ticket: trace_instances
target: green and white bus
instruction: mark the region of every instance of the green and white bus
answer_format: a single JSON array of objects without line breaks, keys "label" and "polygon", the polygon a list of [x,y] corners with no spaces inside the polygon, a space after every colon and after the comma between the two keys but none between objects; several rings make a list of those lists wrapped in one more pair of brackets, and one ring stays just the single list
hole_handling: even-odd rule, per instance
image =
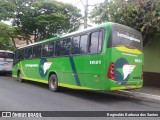
[{"label": "green and white bus", "polygon": [[97,90],[107,91],[127,89],[137,89],[142,87],[143,83],[143,58],[142,35],[137,31],[133,29],[126,26],[115,23],[109,22],[108,23],[102,24],[98,26],[71,33],[63,36],[51,38],[20,48],[15,51],[15,55],[13,63],[13,67],[12,76],[17,77],[20,82],[23,80],[29,80],[49,84],[50,91],[57,91],[60,86],[70,88],[76,89]]}]

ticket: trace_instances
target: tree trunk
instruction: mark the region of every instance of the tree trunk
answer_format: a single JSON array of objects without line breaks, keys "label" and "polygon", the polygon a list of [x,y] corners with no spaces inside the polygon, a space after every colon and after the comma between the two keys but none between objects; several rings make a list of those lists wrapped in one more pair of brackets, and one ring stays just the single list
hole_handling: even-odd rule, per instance
[{"label": "tree trunk", "polygon": [[30,43],[33,43],[31,39],[29,39]]},{"label": "tree trunk", "polygon": [[29,45],[29,40],[27,38],[26,41],[27,45]]},{"label": "tree trunk", "polygon": [[13,37],[11,38],[14,46],[16,49],[16,45]]}]

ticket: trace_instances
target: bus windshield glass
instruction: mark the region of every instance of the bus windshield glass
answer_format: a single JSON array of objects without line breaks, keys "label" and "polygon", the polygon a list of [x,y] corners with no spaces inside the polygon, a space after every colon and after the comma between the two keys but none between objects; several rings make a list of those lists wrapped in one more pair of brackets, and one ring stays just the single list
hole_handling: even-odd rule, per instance
[{"label": "bus windshield glass", "polygon": [[127,27],[123,26],[116,25],[118,26],[113,26],[110,39],[109,46],[109,47],[113,47],[124,46],[131,49],[137,49],[141,51],[142,51],[142,39],[141,34],[137,31]]},{"label": "bus windshield glass", "polygon": [[13,53],[4,52],[0,52],[0,58],[6,58],[13,59]]}]

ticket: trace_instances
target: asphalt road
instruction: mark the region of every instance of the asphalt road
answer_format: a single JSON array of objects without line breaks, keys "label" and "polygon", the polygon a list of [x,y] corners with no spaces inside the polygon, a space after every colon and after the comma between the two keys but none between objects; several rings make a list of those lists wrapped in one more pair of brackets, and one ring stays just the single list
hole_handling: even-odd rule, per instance
[{"label": "asphalt road", "polygon": [[6,76],[0,75],[0,111],[160,111],[160,104],[150,101],[146,101],[123,96],[101,93],[88,91],[74,90],[64,88],[59,92],[51,92],[46,84],[37,83],[29,81],[26,81],[22,83],[20,83],[14,79],[8,76]]}]

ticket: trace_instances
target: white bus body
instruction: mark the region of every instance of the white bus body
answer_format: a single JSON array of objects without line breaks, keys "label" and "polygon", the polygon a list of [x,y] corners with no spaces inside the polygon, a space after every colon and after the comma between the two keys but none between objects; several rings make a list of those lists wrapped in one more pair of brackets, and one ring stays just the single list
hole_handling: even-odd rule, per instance
[{"label": "white bus body", "polygon": [[0,73],[10,73],[12,71],[13,57],[13,52],[12,51],[4,50],[0,50]]}]

